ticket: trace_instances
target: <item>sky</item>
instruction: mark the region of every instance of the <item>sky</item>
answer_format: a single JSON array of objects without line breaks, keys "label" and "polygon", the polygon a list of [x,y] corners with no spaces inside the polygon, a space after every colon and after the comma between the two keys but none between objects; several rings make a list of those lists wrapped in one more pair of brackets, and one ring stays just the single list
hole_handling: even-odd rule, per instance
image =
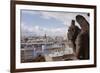
[{"label": "sky", "polygon": [[[67,33],[68,28],[71,24],[71,21],[74,20],[75,20],[76,15],[81,15],[85,17],[88,22],[89,22],[89,15],[88,17],[87,13],[81,13],[65,12],[57,11],[59,12],[53,11],[45,11],[29,10],[23,10],[19,11],[21,12],[21,21],[20,19],[21,26],[21,35],[24,36],[44,36],[46,34],[48,36],[65,36]],[[78,23],[75,21],[75,24],[79,27],[80,27]]]}]

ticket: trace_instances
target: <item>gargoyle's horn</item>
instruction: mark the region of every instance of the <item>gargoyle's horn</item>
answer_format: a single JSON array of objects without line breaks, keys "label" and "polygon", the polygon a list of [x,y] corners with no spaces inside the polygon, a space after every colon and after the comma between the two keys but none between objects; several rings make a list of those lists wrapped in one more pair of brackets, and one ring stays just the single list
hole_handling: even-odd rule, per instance
[{"label": "gargoyle's horn", "polygon": [[81,15],[77,15],[76,18],[76,20],[79,24],[81,28],[82,29],[84,30],[84,28],[87,32],[89,29],[89,24],[87,20],[85,19],[86,18]]},{"label": "gargoyle's horn", "polygon": [[[85,26],[89,27],[89,25],[88,21],[85,19],[86,18],[81,15],[77,15],[76,18],[77,23],[78,22],[81,27],[84,27],[82,26],[87,27]],[[83,22],[84,22],[84,23],[83,24]]]}]

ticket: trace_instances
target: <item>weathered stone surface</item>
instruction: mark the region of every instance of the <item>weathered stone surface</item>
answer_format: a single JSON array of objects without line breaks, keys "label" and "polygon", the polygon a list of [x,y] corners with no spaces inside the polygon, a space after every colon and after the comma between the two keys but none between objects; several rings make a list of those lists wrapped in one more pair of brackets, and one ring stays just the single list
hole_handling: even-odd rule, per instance
[{"label": "weathered stone surface", "polygon": [[79,27],[75,25],[75,20],[72,20],[71,26],[69,27],[67,35],[68,35],[68,39],[70,44],[68,44],[72,47],[75,54],[78,59],[89,59],[89,24],[87,20],[81,15],[77,15],[76,17],[76,21],[77,21],[81,28],[80,30]]},{"label": "weathered stone surface", "polygon": [[73,49],[75,53],[76,50],[76,46],[75,42],[78,35],[80,31],[79,27],[75,25],[75,20],[72,20],[71,26],[69,27],[67,35],[68,36],[69,44]]},{"label": "weathered stone surface", "polygon": [[76,18],[77,23],[78,22],[81,27],[81,31],[78,35],[76,41],[76,52],[78,59],[89,59],[89,24],[86,19],[82,16],[81,15],[77,15]]}]

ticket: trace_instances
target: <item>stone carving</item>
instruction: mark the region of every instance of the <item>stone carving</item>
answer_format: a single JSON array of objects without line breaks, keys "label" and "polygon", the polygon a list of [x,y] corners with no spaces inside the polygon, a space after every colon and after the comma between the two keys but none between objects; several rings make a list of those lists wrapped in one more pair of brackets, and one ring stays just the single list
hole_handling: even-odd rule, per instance
[{"label": "stone carving", "polygon": [[68,31],[67,35],[68,33],[68,39],[70,43],[71,41],[71,45],[75,54],[75,55],[77,58],[78,59],[89,59],[89,24],[85,18],[81,15],[77,15],[76,17],[76,21],[77,21],[81,28],[82,29],[77,28],[79,27],[75,25],[75,20],[72,20],[71,26],[69,27]]},{"label": "stone carving", "polygon": [[78,59],[89,59],[89,24],[85,18],[81,15],[77,15],[76,18],[76,20],[79,24],[81,28],[81,31],[78,35],[76,41],[76,54]]},{"label": "stone carving", "polygon": [[76,52],[76,46],[75,42],[78,35],[80,31],[80,28],[79,27],[75,25],[75,20],[72,20],[71,25],[68,30],[67,36],[68,34],[68,40],[70,47],[72,47],[74,52]]}]

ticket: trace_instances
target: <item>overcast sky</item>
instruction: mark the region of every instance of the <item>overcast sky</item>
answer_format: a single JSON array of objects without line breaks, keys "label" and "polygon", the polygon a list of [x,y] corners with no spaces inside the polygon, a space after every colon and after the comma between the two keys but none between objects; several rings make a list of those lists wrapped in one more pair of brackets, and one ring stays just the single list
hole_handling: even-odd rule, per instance
[{"label": "overcast sky", "polygon": [[[87,13],[79,13],[65,12],[61,12],[47,11],[43,11],[27,10],[21,10],[21,35],[23,36],[28,35],[32,36],[30,35],[38,35],[42,36],[46,34],[49,36],[65,36],[67,32],[68,28],[71,24],[71,21],[72,19],[75,20],[76,15],[83,15],[87,20],[89,23],[89,16],[88,18]],[[75,22],[77,26],[79,26],[77,22]]]}]

